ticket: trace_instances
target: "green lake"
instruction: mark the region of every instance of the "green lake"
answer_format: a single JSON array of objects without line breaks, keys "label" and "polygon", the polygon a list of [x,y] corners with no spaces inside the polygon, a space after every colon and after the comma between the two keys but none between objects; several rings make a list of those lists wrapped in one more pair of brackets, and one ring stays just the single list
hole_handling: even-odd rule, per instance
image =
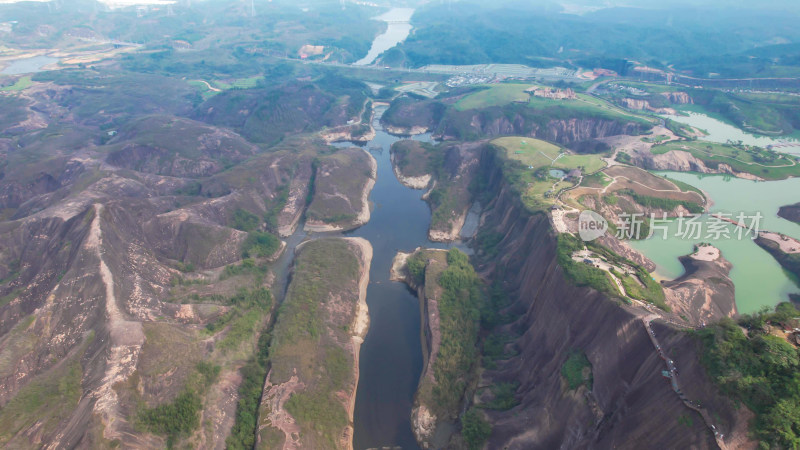
[{"label": "green lake", "polygon": [[786,137],[778,137],[776,138],[751,134],[744,131],[731,125],[704,114],[693,112],[688,112],[687,115],[681,115],[677,116],[669,115],[661,116],[677,122],[689,125],[702,130],[708,133],[707,135],[698,139],[712,142],[725,143],[729,140],[734,141],[742,141],[744,144],[764,147],[773,146],[775,150],[793,154],[800,154],[800,141],[794,138]]},{"label": "green lake", "polygon": [[[702,234],[699,239],[685,239],[675,236],[678,226],[678,221],[670,221],[667,240],[661,232],[645,241],[630,241],[631,246],[643,253],[657,265],[656,273],[660,278],[675,279],[685,272],[677,257],[691,253],[695,244],[702,242],[710,242],[721,250],[723,256],[734,265],[730,275],[735,285],[737,307],[740,313],[754,312],[763,306],[773,306],[782,301],[788,301],[788,293],[800,293],[800,289],[789,274],[783,270],[776,260],[748,237],[738,238],[733,225],[729,225],[730,238],[712,239],[707,235],[708,227],[704,226]],[[779,232],[800,239],[800,226],[777,216],[779,207],[800,201],[800,179],[766,182],[756,182],[723,175],[705,175],[693,173],[655,172],[661,175],[690,184],[703,190],[713,203],[710,213],[730,213],[734,219],[742,211],[747,217],[759,211],[762,215],[758,228],[762,230]],[[705,226],[710,218],[704,217]]]}]

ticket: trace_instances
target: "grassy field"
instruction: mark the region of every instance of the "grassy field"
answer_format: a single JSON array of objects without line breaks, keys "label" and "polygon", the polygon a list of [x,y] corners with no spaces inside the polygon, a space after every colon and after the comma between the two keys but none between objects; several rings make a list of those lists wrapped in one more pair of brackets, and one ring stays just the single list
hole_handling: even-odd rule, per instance
[{"label": "grassy field", "polygon": [[235,89],[251,89],[256,87],[259,81],[265,78],[262,76],[253,76],[253,77],[231,80],[227,82],[217,80],[212,82],[213,86],[217,88],[222,90]]},{"label": "grassy field", "polygon": [[612,179],[602,172],[599,172],[591,175],[585,176],[584,177],[582,182],[582,186],[594,188],[603,188],[608,185],[613,181]]},{"label": "grassy field", "polygon": [[347,227],[351,225],[358,216],[363,205],[362,198],[363,192],[372,175],[372,170],[370,164],[371,157],[361,149],[343,149],[336,153],[319,158],[317,173],[314,179],[312,200],[306,211],[306,218],[311,221]]},{"label": "grassy field", "polygon": [[505,158],[511,162],[506,168],[506,174],[510,182],[520,190],[523,200],[528,208],[535,211],[545,209],[554,204],[556,194],[562,190],[573,186],[574,182],[565,180],[561,181],[549,174],[549,168],[567,171],[578,168],[585,173],[593,173],[602,169],[606,164],[599,155],[573,155],[556,145],[536,139],[517,137],[505,137],[493,140],[492,143],[503,151]]},{"label": "grassy field", "polygon": [[604,171],[606,175],[617,178],[613,185],[608,188],[608,192],[614,192],[620,190],[630,190],[641,196],[654,197],[678,201],[701,202],[704,197],[701,191],[685,183],[678,185],[675,181],[655,175],[642,169],[634,167],[620,165],[611,167]]},{"label": "grassy field", "polygon": [[606,163],[597,155],[579,155],[569,154],[559,146],[537,139],[513,137],[495,139],[492,143],[505,148],[507,157],[519,161],[525,165],[535,169],[548,166],[557,169],[568,170],[580,168],[587,173],[593,173],[605,167]]},{"label": "grassy field", "polygon": [[261,75],[250,77],[225,81],[219,80],[213,80],[209,82],[202,80],[190,80],[186,82],[199,91],[204,100],[206,100],[218,94],[223,91],[234,89],[252,89],[257,87],[260,81],[266,79]]},{"label": "grassy field", "polygon": [[33,84],[30,76],[23,76],[16,81],[14,85],[8,86],[0,89],[0,91],[4,92],[21,91],[28,88]]},{"label": "grassy field", "polygon": [[487,85],[486,89],[469,95],[461,99],[455,104],[455,108],[459,110],[463,110],[483,108],[493,106],[502,106],[514,102],[527,102],[530,96],[524,91],[533,86],[530,84],[496,84],[492,85]]},{"label": "grassy field", "polygon": [[637,122],[648,125],[652,125],[656,123],[658,119],[644,115],[631,112],[616,106],[606,101],[590,95],[584,94],[577,94],[577,100],[559,100],[536,97],[532,97],[528,103],[530,107],[538,109],[544,109],[558,107],[571,111],[582,113],[594,116],[604,116],[610,119],[614,119]]},{"label": "grassy field", "polygon": [[728,164],[736,171],[749,173],[768,180],[774,180],[800,176],[800,163],[792,156],[756,147],[730,145],[696,141],[680,141],[654,146],[651,151],[655,154],[662,154],[671,151],[685,151],[700,159],[708,166],[714,168],[721,164]]},{"label": "grassy field", "polygon": [[540,140],[531,138],[509,137],[495,139],[492,143],[506,149],[506,155],[510,158],[516,159],[526,165],[540,167],[551,164],[556,157],[561,153],[561,148],[557,145]]},{"label": "grassy field", "polygon": [[486,86],[484,90],[468,95],[457,102],[454,107],[458,110],[465,110],[507,105],[514,102],[526,103],[530,107],[536,109],[562,108],[570,111],[593,115],[606,116],[613,119],[633,120],[649,124],[655,123],[656,119],[646,116],[633,113],[596,97],[585,94],[577,94],[577,100],[558,100],[531,96],[524,90],[536,86],[531,84],[495,84]]}]

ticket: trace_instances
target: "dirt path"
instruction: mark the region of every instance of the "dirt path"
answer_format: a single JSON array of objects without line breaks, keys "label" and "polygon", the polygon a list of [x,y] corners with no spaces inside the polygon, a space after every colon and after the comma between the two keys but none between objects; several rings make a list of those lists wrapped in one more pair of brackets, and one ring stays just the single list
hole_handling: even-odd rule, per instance
[{"label": "dirt path", "polygon": [[102,231],[100,222],[103,211],[103,206],[99,204],[94,204],[94,217],[86,243],[86,249],[95,251],[99,261],[99,272],[105,288],[105,306],[107,318],[107,325],[110,337],[110,347],[107,357],[105,373],[101,385],[93,394],[96,399],[94,409],[100,416],[105,426],[103,433],[105,438],[110,440],[122,438],[118,425],[125,422],[124,418],[120,416],[118,405],[118,398],[113,386],[117,383],[126,381],[135,372],[139,354],[145,338],[141,322],[126,320],[117,303],[114,290],[114,277],[103,257],[102,244]]},{"label": "dirt path", "polygon": [[210,91],[215,92],[222,92],[222,90],[214,87],[204,80],[197,80],[197,81],[205,84]]}]

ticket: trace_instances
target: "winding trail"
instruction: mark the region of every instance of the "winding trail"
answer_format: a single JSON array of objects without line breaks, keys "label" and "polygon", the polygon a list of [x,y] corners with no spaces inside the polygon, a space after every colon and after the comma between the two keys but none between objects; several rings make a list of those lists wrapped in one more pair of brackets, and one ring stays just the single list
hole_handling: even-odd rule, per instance
[{"label": "winding trail", "polygon": [[212,86],[210,83],[204,80],[197,80],[197,81],[205,84],[210,91],[215,92],[222,92],[222,90]]},{"label": "winding trail", "polygon": [[727,450],[730,447],[723,441],[724,436],[715,427],[711,414],[697,403],[687,398],[681,389],[677,369],[672,359],[667,356],[659,342],[651,326],[651,322],[656,319],[662,319],[662,317],[656,314],[651,314],[641,318],[644,326],[650,339],[654,346],[659,357],[665,361],[671,384],[674,391],[686,407],[700,414],[709,430],[713,433],[718,447],[723,450]]},{"label": "winding trail", "polygon": [[110,440],[122,438],[122,434],[118,428],[120,423],[126,422],[119,412],[117,391],[112,387],[117,383],[125,381],[135,372],[138,359],[145,338],[141,322],[126,320],[117,303],[114,291],[114,281],[113,274],[104,260],[102,248],[102,230],[100,224],[101,217],[104,209],[102,205],[94,204],[94,216],[85,246],[86,250],[94,250],[99,261],[99,272],[105,288],[105,306],[110,342],[106,362],[105,372],[101,385],[92,395],[97,399],[93,409],[99,414],[104,424],[103,436]]}]

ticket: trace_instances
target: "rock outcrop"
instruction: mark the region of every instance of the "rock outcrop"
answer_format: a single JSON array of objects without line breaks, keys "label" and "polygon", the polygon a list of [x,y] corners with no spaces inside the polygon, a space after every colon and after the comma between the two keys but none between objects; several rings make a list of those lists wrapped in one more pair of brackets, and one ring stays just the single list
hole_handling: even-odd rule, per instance
[{"label": "rock outcrop", "polygon": [[492,137],[508,135],[526,136],[564,144],[623,134],[637,135],[643,131],[641,125],[615,120],[596,118],[545,119],[536,116],[528,117],[528,111],[522,110],[508,114],[499,108],[489,108],[484,110],[474,111],[452,112],[436,127],[435,134],[443,139],[459,140],[477,137]]},{"label": "rock outcrop", "polygon": [[637,166],[649,170],[659,170],[684,172],[688,171],[702,173],[709,173],[728,174],[745,179],[758,180],[762,179],[749,173],[739,172],[735,171],[730,165],[721,163],[714,167],[710,167],[704,162],[697,158],[687,151],[681,151],[673,150],[662,154],[654,154],[649,151],[637,151],[632,153],[632,163]]},{"label": "rock outcrop", "polygon": [[676,92],[665,92],[660,94],[665,97],[670,103],[679,105],[692,104],[694,103],[693,99],[685,92],[680,91]]},{"label": "rock outcrop", "polygon": [[800,203],[795,203],[797,204],[783,206],[779,208],[778,215],[783,218],[790,221],[800,224]]},{"label": "rock outcrop", "polygon": [[651,106],[649,102],[644,99],[640,99],[624,98],[620,100],[621,105],[629,109],[638,110],[642,110],[656,113],[657,114],[674,114],[677,112],[671,108],[655,107]]},{"label": "rock outcrop", "polygon": [[[697,326],[711,323],[723,317],[732,317],[737,314],[733,283],[728,276],[732,266],[720,253],[717,249],[709,246],[699,247],[695,253],[679,258],[685,269],[685,273],[676,280],[664,282],[663,285],[668,304],[672,307],[674,313],[687,319],[692,325]],[[709,257],[700,256],[702,252],[708,253],[709,249],[716,250],[716,254]]]}]

